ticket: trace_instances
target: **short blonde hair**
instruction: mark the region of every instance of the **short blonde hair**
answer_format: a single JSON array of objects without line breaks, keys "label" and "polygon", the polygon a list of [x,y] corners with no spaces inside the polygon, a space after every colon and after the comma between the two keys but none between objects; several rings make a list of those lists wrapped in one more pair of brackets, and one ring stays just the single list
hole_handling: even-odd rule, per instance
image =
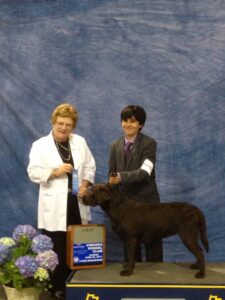
[{"label": "short blonde hair", "polygon": [[54,125],[58,117],[63,117],[61,118],[67,117],[72,119],[73,123],[73,128],[75,128],[77,124],[78,118],[78,113],[75,107],[67,103],[63,103],[56,107],[52,113],[51,118],[51,124]]}]

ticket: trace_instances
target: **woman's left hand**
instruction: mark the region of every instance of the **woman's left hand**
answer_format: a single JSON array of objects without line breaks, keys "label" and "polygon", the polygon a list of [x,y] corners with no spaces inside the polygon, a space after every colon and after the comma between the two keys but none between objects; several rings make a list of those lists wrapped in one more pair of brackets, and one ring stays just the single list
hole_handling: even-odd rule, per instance
[{"label": "woman's left hand", "polygon": [[79,189],[78,194],[79,196],[83,196],[86,192],[89,186],[91,186],[91,182],[90,182],[87,180],[83,179],[82,183]]},{"label": "woman's left hand", "polygon": [[81,185],[79,189],[78,194],[79,196],[83,196],[84,195],[88,188],[86,185]]}]

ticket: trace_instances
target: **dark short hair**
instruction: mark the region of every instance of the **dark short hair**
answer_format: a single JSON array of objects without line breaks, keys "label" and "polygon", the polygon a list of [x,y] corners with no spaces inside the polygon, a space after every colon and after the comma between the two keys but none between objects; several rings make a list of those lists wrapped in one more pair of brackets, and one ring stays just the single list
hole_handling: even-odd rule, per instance
[{"label": "dark short hair", "polygon": [[130,105],[126,107],[121,111],[121,121],[125,121],[130,118],[134,117],[139,123],[140,125],[144,126],[146,118],[146,113],[144,109],[142,107],[134,105]]}]

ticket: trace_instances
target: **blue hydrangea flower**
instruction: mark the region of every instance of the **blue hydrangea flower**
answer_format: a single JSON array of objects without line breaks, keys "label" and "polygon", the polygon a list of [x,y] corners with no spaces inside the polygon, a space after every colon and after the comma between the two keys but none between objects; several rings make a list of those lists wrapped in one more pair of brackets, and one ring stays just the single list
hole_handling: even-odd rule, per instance
[{"label": "blue hydrangea flower", "polygon": [[14,240],[19,241],[19,240],[21,236],[25,236],[29,238],[29,239],[33,239],[37,234],[36,230],[30,225],[18,225],[13,232],[12,236]]},{"label": "blue hydrangea flower", "polygon": [[34,275],[38,268],[38,262],[32,257],[28,255],[20,257],[15,261],[15,265],[18,267],[21,274],[22,275],[26,278],[28,277],[32,277]]},{"label": "blue hydrangea flower", "polygon": [[53,271],[55,269],[59,262],[58,261],[58,257],[56,253],[54,251],[50,250],[38,254],[36,258],[36,262],[37,261],[39,266],[47,269]]},{"label": "blue hydrangea flower", "polygon": [[8,246],[1,243],[0,244],[0,265],[4,263],[7,259],[10,251]]},{"label": "blue hydrangea flower", "polygon": [[50,250],[53,248],[53,244],[51,240],[51,238],[46,235],[44,235],[40,234],[33,238],[31,247],[33,252],[36,253],[38,253]]},{"label": "blue hydrangea flower", "polygon": [[0,281],[3,283],[7,281],[7,284],[16,288],[18,287],[18,280],[21,285],[20,288],[31,286],[36,287],[41,291],[48,290],[50,281],[50,272],[54,271],[58,263],[58,256],[53,250],[53,243],[50,237],[36,233],[38,232],[30,225],[18,225],[13,232],[12,237],[4,237],[0,238]]}]

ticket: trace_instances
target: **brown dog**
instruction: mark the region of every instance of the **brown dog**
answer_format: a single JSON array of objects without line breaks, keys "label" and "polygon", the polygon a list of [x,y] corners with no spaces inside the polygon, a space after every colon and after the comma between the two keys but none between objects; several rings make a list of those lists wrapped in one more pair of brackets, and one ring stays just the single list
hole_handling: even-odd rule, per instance
[{"label": "brown dog", "polygon": [[195,276],[197,278],[203,278],[205,275],[205,261],[204,254],[198,243],[199,234],[206,251],[208,251],[208,242],[206,234],[206,226],[204,216],[200,209],[192,205],[185,203],[173,202],[167,203],[153,204],[146,202],[140,202],[129,199],[120,194],[117,188],[106,184],[95,184],[82,198],[83,204],[93,206],[100,205],[109,217],[111,222],[112,228],[120,237],[124,241],[126,241],[128,254],[128,262],[119,274],[125,276],[131,275],[135,265],[135,253],[136,245],[141,242],[148,242],[156,238],[162,238],[178,234],[187,248],[196,258],[196,263],[190,266],[193,269],[199,269]]}]

